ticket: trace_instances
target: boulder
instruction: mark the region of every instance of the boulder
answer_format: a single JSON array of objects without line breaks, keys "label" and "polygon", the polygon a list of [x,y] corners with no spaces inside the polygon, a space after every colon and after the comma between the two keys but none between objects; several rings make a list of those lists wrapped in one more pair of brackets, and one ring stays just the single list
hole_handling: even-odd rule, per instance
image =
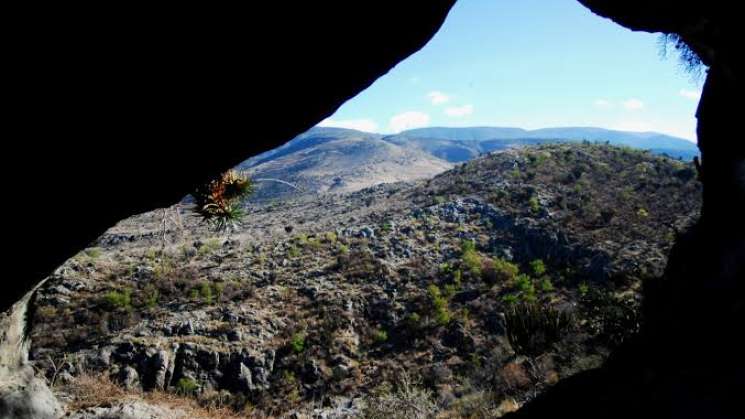
[{"label": "boulder", "polygon": [[26,366],[8,380],[4,379],[0,384],[0,419],[56,419],[61,417],[63,412],[61,406],[44,381],[34,376],[31,366]]}]

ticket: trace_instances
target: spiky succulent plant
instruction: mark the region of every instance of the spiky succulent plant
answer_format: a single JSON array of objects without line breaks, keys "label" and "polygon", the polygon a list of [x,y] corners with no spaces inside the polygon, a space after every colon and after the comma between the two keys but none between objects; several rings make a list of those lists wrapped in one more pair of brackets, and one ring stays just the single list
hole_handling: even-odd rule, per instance
[{"label": "spiky succulent plant", "polygon": [[194,211],[215,229],[220,230],[225,230],[233,228],[239,224],[245,214],[240,204],[253,192],[253,184],[248,177],[234,170],[229,170],[218,177],[198,187],[192,194],[195,200]]}]

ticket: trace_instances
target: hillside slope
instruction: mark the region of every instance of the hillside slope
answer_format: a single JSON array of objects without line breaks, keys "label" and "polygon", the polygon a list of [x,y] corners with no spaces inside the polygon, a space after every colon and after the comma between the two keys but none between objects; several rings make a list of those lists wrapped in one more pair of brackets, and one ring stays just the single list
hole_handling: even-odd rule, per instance
[{"label": "hillside slope", "polygon": [[[451,167],[453,163],[468,161],[486,153],[520,147],[556,143],[588,141],[601,142],[643,149],[687,160],[698,154],[695,144],[685,140],[661,134],[618,131],[587,127],[548,128],[529,131],[517,128],[483,127],[449,128],[434,127],[409,130],[395,135],[384,135],[340,128],[324,128],[316,127],[296,137],[282,146],[245,160],[238,168],[247,171],[252,177],[259,179],[254,200],[279,199],[315,194],[349,192],[382,183],[417,180],[433,176]],[[290,182],[295,188],[282,182]]]},{"label": "hillside slope", "polygon": [[[330,192],[349,192],[382,183],[417,180],[433,176],[452,167],[451,164],[430,154],[411,147],[404,147],[381,140],[381,136],[350,130],[322,128],[312,130],[294,139],[282,147],[252,158],[238,167],[257,179],[278,179],[292,183],[304,191],[312,194]],[[257,192],[253,199],[276,198],[291,195],[297,195],[297,191],[282,183],[269,181],[259,181]]]},{"label": "hillside slope", "polygon": [[243,228],[227,236],[214,233],[187,216],[183,229],[170,224],[165,247],[161,247],[161,212],[144,214],[121,222],[99,239],[98,244],[65,263],[38,294],[34,319],[32,357],[38,369],[51,376],[61,372],[48,361],[66,359],[64,383],[55,389],[82,407],[95,403],[89,397],[74,392],[76,376],[83,370],[130,388],[185,393],[207,407],[219,399],[220,405],[278,416],[300,414],[363,416],[395,403],[450,417],[492,416],[514,409],[561,379],[600,364],[612,350],[637,329],[640,287],[660,274],[675,235],[698,217],[701,190],[692,165],[647,153],[602,145],[553,144],[486,155],[416,184],[384,184],[351,193],[298,199],[253,207]]}]

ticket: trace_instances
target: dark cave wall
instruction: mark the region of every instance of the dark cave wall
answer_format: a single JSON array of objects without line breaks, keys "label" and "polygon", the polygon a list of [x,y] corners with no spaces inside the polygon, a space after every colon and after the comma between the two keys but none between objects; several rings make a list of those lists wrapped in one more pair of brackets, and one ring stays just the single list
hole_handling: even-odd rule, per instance
[{"label": "dark cave wall", "polygon": [[697,272],[709,281],[730,284],[745,281],[744,267],[745,263],[745,142],[740,138],[744,72],[741,56],[742,46],[738,44],[741,18],[734,3],[721,1],[678,2],[670,0],[635,0],[620,2],[605,0],[579,0],[596,13],[632,29],[677,34],[708,68],[701,98],[696,114],[698,145],[701,151],[700,178],[703,184],[703,209],[696,236],[697,255],[690,254],[698,264]]}]

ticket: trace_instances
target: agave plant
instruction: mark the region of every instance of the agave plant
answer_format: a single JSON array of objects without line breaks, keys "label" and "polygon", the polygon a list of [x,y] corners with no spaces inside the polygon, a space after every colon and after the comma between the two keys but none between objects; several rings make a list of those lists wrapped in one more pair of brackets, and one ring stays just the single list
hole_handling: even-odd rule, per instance
[{"label": "agave plant", "polygon": [[559,341],[566,332],[574,328],[576,324],[574,317],[571,313],[536,303],[521,303],[505,313],[508,340],[518,352],[528,355],[536,356],[549,349],[554,343]]},{"label": "agave plant", "polygon": [[234,170],[229,170],[218,177],[198,187],[192,194],[195,200],[194,211],[215,229],[220,230],[228,230],[239,225],[245,213],[240,204],[253,192],[253,184],[248,177]]}]

